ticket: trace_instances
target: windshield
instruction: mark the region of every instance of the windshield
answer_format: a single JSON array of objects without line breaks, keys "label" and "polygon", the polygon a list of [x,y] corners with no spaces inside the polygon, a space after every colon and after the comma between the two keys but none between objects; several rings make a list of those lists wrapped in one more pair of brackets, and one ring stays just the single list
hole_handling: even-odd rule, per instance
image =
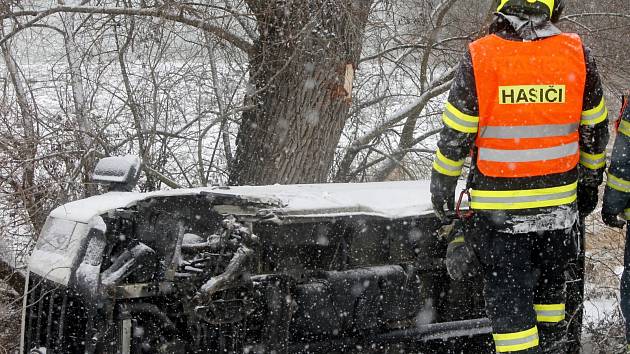
[{"label": "windshield", "polygon": [[77,222],[57,218],[49,217],[44,226],[37,242],[36,249],[46,251],[53,252],[59,254],[65,254],[67,250],[74,231],[76,227]]}]

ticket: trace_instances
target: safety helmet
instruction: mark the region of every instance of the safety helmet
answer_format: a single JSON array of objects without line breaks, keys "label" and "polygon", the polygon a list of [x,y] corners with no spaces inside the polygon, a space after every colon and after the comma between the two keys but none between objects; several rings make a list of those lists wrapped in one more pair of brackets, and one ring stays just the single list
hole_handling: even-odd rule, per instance
[{"label": "safety helmet", "polygon": [[500,0],[497,10],[497,12],[514,15],[541,15],[545,16],[553,22],[557,22],[564,8],[565,4],[564,0]]}]

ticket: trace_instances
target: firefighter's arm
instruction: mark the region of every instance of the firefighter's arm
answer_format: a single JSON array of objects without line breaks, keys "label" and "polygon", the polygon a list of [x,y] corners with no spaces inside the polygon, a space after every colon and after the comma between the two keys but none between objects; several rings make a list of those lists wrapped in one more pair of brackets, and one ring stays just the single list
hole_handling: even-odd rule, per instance
[{"label": "firefighter's arm", "polygon": [[589,50],[585,48],[585,56],[587,68],[587,72],[583,105],[583,109],[579,131],[580,135],[580,154],[578,196],[578,207],[582,216],[590,214],[596,208],[598,197],[598,186],[602,184],[606,163],[605,153],[609,138],[608,125],[608,113],[600,77],[594,60],[590,54]]},{"label": "firefighter's arm", "polygon": [[436,214],[445,221],[444,203],[450,210],[454,210],[455,190],[458,178],[462,173],[465,159],[469,154],[478,130],[478,101],[476,93],[476,86],[470,53],[467,52],[460,64],[450,89],[448,100],[445,105],[442,117],[444,127],[441,132],[433,165],[431,181],[431,188],[432,200]]},{"label": "firefighter's arm", "polygon": [[618,215],[624,213],[625,219],[630,219],[630,209],[628,209],[630,201],[630,160],[628,157],[630,153],[630,105],[623,111],[619,128],[613,149],[606,188],[604,195],[604,200],[602,212],[602,218],[607,225],[615,227],[622,227],[626,223],[618,219]]}]

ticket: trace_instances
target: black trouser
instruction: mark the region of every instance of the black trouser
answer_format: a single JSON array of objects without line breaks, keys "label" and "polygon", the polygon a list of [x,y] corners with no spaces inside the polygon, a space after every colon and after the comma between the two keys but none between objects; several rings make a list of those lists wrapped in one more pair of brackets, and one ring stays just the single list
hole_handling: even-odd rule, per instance
[{"label": "black trouser", "polygon": [[569,229],[539,233],[515,234],[502,233],[492,229],[482,222],[475,222],[475,234],[470,239],[481,264],[485,283],[484,294],[487,314],[493,325],[493,336],[498,353],[566,353],[563,342],[565,327],[565,270],[570,260],[574,257],[575,249],[572,237],[573,231]]}]

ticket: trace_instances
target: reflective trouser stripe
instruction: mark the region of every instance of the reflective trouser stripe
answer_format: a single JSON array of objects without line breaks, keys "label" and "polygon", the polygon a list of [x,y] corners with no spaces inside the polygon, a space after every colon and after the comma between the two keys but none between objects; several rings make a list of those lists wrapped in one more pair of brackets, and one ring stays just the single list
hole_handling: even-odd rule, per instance
[{"label": "reflective trouser stripe", "polygon": [[623,120],[622,120],[619,125],[619,132],[629,137],[630,137],[630,122]]},{"label": "reflective trouser stripe", "polygon": [[623,179],[617,177],[609,173],[608,174],[607,186],[611,188],[621,192],[630,193],[630,181],[627,181]]},{"label": "reflective trouser stripe", "polygon": [[509,150],[485,148],[481,147],[479,149],[479,161],[485,161],[511,163],[528,162],[545,161],[569,157],[574,155],[578,152],[579,144],[576,142],[570,144],[547,148],[520,150]]},{"label": "reflective trouser stripe", "polygon": [[535,326],[529,330],[513,333],[497,334],[493,334],[493,338],[495,343],[497,352],[501,353],[506,352],[514,352],[533,348],[539,345],[538,328]]},{"label": "reflective trouser stripe", "polygon": [[565,320],[565,304],[535,304],[534,308],[536,312],[538,322],[556,323]]},{"label": "reflective trouser stripe", "polygon": [[597,154],[591,154],[581,151],[580,154],[580,164],[590,169],[595,170],[600,169],[606,166],[606,157],[605,153]]},{"label": "reflective trouser stripe", "polygon": [[435,158],[433,166],[434,169],[442,174],[450,176],[460,176],[462,171],[465,160],[457,161],[452,160],[443,155],[438,148]]},{"label": "reflective trouser stripe", "polygon": [[471,190],[471,208],[482,210],[509,210],[548,207],[563,205],[573,203],[577,198],[577,182],[564,186],[540,189],[524,190],[502,191],[493,191]]},{"label": "reflective trouser stripe", "polygon": [[577,132],[579,128],[579,123],[572,123],[570,124],[546,125],[518,126],[484,126],[479,128],[479,136],[483,138],[504,139],[542,138],[548,137],[565,136]]},{"label": "reflective trouser stripe", "polygon": [[602,122],[607,119],[608,113],[605,103],[605,99],[603,97],[601,101],[597,107],[593,108],[593,109],[582,112],[581,125],[595,125]]},{"label": "reflective trouser stripe", "polygon": [[465,133],[477,133],[478,129],[479,117],[468,115],[462,112],[455,107],[449,102],[447,102],[444,112],[442,117],[444,124],[455,130]]},{"label": "reflective trouser stripe", "polygon": [[630,220],[630,209],[625,209],[624,211],[624,215],[626,220]]}]

